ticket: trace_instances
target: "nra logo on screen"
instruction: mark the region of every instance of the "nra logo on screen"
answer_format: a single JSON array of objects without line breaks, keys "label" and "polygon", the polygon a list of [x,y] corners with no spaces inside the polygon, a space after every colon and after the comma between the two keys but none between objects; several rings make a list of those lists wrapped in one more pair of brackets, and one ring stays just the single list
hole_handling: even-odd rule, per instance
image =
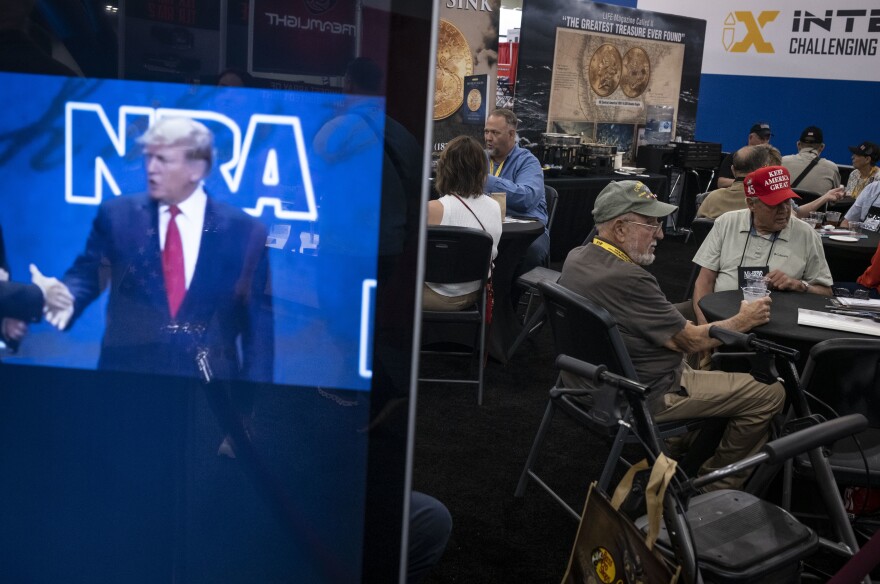
[{"label": "nra logo on screen", "polygon": [[[151,123],[162,117],[187,117],[211,125],[213,132],[225,132],[233,148],[227,160],[217,160],[217,169],[230,192],[234,194],[244,191],[243,180],[245,174],[251,175],[260,186],[261,193],[247,202],[253,205],[242,210],[257,218],[267,212],[279,219],[313,221],[317,220],[317,207],[300,119],[295,116],[252,113],[244,130],[234,121],[222,113],[213,111],[147,107],[131,105],[118,108],[115,127],[102,104],[70,101],[65,104],[65,200],[70,204],[99,205],[103,199],[105,185],[115,197],[123,194],[115,176],[125,173],[125,165],[132,143],[128,131],[134,120],[141,118]],[[280,197],[267,194],[281,188],[281,166],[298,168],[296,179],[305,196],[303,208],[287,209]]]}]

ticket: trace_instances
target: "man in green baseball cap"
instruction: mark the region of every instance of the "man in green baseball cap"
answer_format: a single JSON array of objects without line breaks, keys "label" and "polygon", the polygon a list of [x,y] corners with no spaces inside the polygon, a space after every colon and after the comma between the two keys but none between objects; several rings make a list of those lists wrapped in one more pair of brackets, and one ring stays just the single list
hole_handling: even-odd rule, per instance
[{"label": "man in green baseball cap", "polygon": [[660,202],[645,184],[640,181],[627,181],[610,182],[602,191],[597,199],[592,212],[595,223],[601,223],[627,213],[637,213],[644,216],[661,218],[667,216],[678,208],[674,205]]},{"label": "man in green baseball cap", "polygon": [[[720,344],[708,336],[709,325],[697,326],[683,315],[684,306],[677,307],[668,301],[654,277],[643,268],[653,262],[656,245],[664,236],[662,219],[677,207],[659,201],[643,183],[637,181],[622,181],[609,184],[597,198],[593,212],[598,234],[591,242],[570,252],[563,266],[559,284],[605,308],[616,321],[640,381],[651,388],[648,404],[657,422],[708,417],[729,419],[717,451],[700,468],[701,475],[755,453],[765,443],[772,416],[781,410],[785,396],[781,384],[767,385],[757,382],[748,374],[693,370],[683,360],[687,354],[711,350]],[[770,320],[770,297],[750,303],[743,302],[737,315],[716,324],[724,328],[745,332]],[[710,489],[739,488],[749,474],[741,473],[711,484]],[[585,380],[563,373],[565,387],[584,387]]]}]

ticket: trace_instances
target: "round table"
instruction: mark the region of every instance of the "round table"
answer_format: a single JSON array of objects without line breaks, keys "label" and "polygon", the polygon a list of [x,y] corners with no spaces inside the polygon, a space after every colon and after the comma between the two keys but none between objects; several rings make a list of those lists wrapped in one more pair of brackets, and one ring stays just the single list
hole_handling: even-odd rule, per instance
[{"label": "round table", "polygon": [[[756,328],[752,331],[760,337],[801,351],[803,361],[813,345],[826,340],[840,338],[849,338],[876,339],[877,337],[855,333],[797,324],[798,308],[825,311],[831,299],[827,297],[808,293],[773,291],[771,295],[771,320],[766,324]],[[739,311],[742,293],[739,289],[710,294],[702,298],[698,304],[709,322],[720,321],[731,317]]]},{"label": "round table", "polygon": [[493,275],[494,302],[492,323],[490,329],[488,343],[489,354],[498,360],[506,364],[508,349],[520,332],[521,326],[512,305],[511,294],[517,265],[533,241],[544,232],[544,223],[535,220],[506,222],[502,224],[502,233],[498,248],[498,254],[494,262]]},{"label": "round table", "polygon": [[835,282],[853,282],[863,273],[870,263],[872,257],[880,243],[880,233],[866,231],[867,238],[861,238],[854,242],[845,242],[832,239],[830,235],[822,237],[822,242],[828,264]]}]

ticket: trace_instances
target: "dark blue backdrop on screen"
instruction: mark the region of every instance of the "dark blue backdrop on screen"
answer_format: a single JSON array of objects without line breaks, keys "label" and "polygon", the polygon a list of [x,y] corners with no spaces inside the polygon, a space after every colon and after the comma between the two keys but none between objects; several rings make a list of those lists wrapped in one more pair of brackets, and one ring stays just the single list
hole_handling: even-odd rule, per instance
[{"label": "dark blue backdrop on screen", "polygon": [[[47,275],[60,277],[83,249],[100,201],[146,191],[146,177],[138,139],[153,120],[166,116],[194,117],[215,134],[216,157],[204,186],[210,196],[240,208],[267,224],[275,324],[275,383],[369,390],[370,378],[372,309],[378,240],[378,211],[380,207],[384,101],[380,98],[109,80],[96,80],[0,73],[0,185],[3,201],[0,213],[13,279],[27,280],[29,263],[34,263]],[[92,369],[96,365],[104,322],[106,292],[66,333],[58,333],[47,324],[34,325],[17,352],[6,362]]]}]

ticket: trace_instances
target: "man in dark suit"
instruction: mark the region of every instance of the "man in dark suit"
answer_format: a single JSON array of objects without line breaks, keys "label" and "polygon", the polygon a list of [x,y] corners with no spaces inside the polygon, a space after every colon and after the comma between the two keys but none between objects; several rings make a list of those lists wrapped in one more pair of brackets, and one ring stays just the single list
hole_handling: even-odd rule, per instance
[{"label": "man in dark suit", "polygon": [[[55,278],[49,278],[41,274],[35,265],[30,265],[33,280],[33,284],[28,284],[8,281],[8,272],[0,267],[0,319],[15,319],[23,323],[40,321],[44,311],[50,311],[64,310],[72,305],[73,299],[66,287]],[[12,340],[4,337],[2,340],[7,342]]]},{"label": "man in dark suit", "polygon": [[210,172],[213,154],[213,135],[203,124],[186,118],[163,118],[154,123],[142,137],[148,183],[148,193],[116,198],[101,203],[85,248],[63,278],[75,298],[72,309],[47,315],[47,320],[62,330],[109,286],[105,331],[98,365],[98,369],[190,376],[199,375],[196,356],[205,354],[215,377],[228,380],[271,381],[274,355],[272,308],[265,226],[240,210],[207,197],[201,181]]},{"label": "man in dark suit", "polygon": [[56,279],[44,276],[35,265],[31,265],[32,283],[28,284],[9,281],[9,267],[6,256],[2,227],[0,225],[0,345],[15,349],[27,333],[27,324],[40,322],[44,311],[51,312],[68,309],[72,304],[73,299],[66,287]]}]

